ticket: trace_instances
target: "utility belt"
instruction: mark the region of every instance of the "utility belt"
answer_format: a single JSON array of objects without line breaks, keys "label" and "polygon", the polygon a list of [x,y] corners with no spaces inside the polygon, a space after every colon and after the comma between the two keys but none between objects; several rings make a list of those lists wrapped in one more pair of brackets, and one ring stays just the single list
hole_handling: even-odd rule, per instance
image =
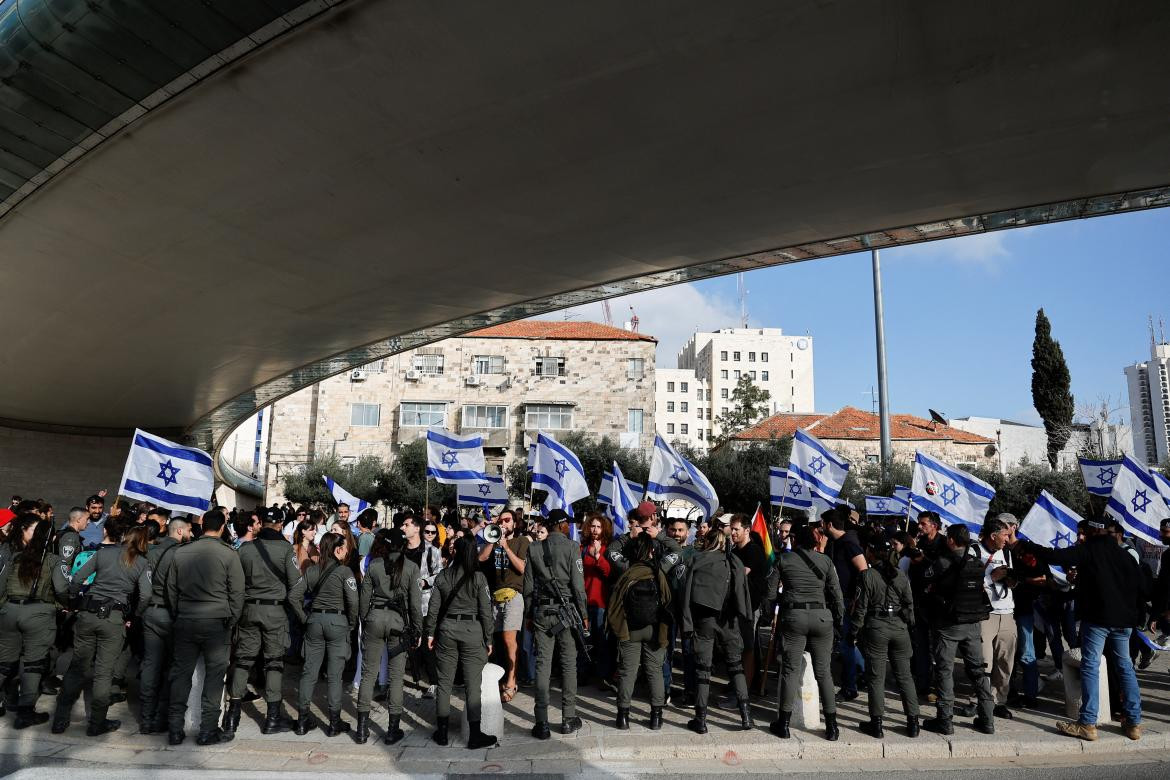
[{"label": "utility belt", "polygon": [[874,617],[888,617],[900,615],[901,608],[897,606],[886,606],[884,607],[875,607],[867,610],[867,616]]},{"label": "utility belt", "polygon": [[274,599],[258,599],[255,598],[251,599],[246,599],[245,604],[250,605],[273,606],[279,606],[284,604],[284,600]]},{"label": "utility belt", "polygon": [[83,600],[81,607],[82,610],[96,615],[101,619],[105,619],[114,611],[119,611],[123,613],[123,617],[129,610],[128,605],[108,600],[102,600],[92,597],[88,597]]},{"label": "utility belt", "polygon": [[156,608],[165,609],[166,607],[165,603],[162,602],[150,601],[147,606],[148,609],[152,608]]},{"label": "utility belt", "polygon": [[444,617],[444,621],[473,621],[478,619],[477,615],[469,614],[449,614]]},{"label": "utility belt", "polygon": [[808,610],[827,609],[827,607],[824,603],[810,602],[792,602],[787,604],[782,604],[782,607],[799,610]]},{"label": "utility belt", "polygon": [[328,614],[339,615],[344,614],[344,609],[326,609],[312,608],[309,613],[322,614]]},{"label": "utility belt", "polygon": [[25,605],[44,604],[49,603],[37,597],[30,596],[23,598],[9,598],[7,604]]},{"label": "utility belt", "polygon": [[376,603],[371,606],[371,610],[390,611],[403,614],[403,605],[395,602],[384,602],[382,603]]}]

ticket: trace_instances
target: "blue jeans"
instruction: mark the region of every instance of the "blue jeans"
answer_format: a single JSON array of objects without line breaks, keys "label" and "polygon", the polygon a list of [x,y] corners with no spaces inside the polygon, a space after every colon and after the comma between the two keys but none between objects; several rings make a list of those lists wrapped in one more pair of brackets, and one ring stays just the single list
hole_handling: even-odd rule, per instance
[{"label": "blue jeans", "polygon": [[1039,687],[1039,674],[1034,641],[1035,621],[1034,612],[1030,611],[1016,615],[1019,656],[1018,663],[1022,672],[1023,684],[1023,695],[1030,700],[1038,697]]},{"label": "blue jeans", "polygon": [[839,648],[841,655],[841,664],[842,676],[841,687],[843,691],[854,693],[858,691],[857,678],[859,673],[864,673],[864,658],[855,643],[850,644],[847,639],[851,630],[851,621],[847,613],[843,622]]},{"label": "blue jeans", "polygon": [[1081,655],[1082,701],[1079,722],[1085,725],[1096,725],[1098,718],[1098,703],[1100,666],[1103,652],[1107,652],[1117,669],[1122,709],[1127,720],[1134,725],[1141,723],[1140,691],[1129,653],[1129,643],[1132,628],[1109,628],[1081,621]]}]

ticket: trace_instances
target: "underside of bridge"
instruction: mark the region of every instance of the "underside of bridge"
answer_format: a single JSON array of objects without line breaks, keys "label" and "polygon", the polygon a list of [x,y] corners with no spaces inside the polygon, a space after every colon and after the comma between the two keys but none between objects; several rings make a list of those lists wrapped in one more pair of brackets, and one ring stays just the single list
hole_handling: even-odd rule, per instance
[{"label": "underside of bridge", "polygon": [[1017,2],[972,9],[969,3],[706,2],[566,4],[527,0],[506,4],[371,0],[173,4],[27,0],[0,4],[0,259],[1,366],[9,378],[0,397],[0,419],[11,428],[114,435],[134,426],[178,433],[211,448],[253,410],[309,383],[391,352],[488,324],[648,287],[879,246],[1168,204],[1170,177],[1170,4]]}]

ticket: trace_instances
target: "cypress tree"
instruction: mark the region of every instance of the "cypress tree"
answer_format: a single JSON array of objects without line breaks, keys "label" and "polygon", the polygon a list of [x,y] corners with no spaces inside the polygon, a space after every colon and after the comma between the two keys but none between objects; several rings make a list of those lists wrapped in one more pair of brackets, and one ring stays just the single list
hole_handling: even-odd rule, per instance
[{"label": "cypress tree", "polygon": [[1032,364],[1032,395],[1035,408],[1043,421],[1047,438],[1047,455],[1051,467],[1056,470],[1059,454],[1071,436],[1074,411],[1074,398],[1071,392],[1071,377],[1060,344],[1052,338],[1050,322],[1041,307],[1036,316]]}]

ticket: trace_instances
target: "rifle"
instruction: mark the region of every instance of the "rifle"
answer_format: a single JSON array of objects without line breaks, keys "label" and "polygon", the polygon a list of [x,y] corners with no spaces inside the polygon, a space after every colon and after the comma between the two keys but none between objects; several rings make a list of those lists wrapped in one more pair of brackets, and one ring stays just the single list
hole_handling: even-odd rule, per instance
[{"label": "rifle", "polygon": [[770,637],[767,652],[765,656],[763,670],[760,680],[759,691],[760,695],[764,695],[766,689],[770,662],[775,650],[776,635],[778,629],[779,601],[777,600],[774,605],[773,610],[774,614],[771,626]]},{"label": "rifle", "polygon": [[555,614],[556,621],[548,633],[554,635],[567,628],[573,633],[580,651],[584,656],[584,660],[588,665],[593,663],[589,649],[590,630],[585,626],[583,619],[576,606],[571,602],[555,580],[544,580],[545,589],[552,594],[557,603]]},{"label": "rifle", "polygon": [[30,598],[36,598],[43,573],[48,552],[55,538],[57,531],[53,526],[51,521],[40,521],[49,523],[49,532],[46,536],[44,544],[42,549],[38,571],[29,594]]}]

